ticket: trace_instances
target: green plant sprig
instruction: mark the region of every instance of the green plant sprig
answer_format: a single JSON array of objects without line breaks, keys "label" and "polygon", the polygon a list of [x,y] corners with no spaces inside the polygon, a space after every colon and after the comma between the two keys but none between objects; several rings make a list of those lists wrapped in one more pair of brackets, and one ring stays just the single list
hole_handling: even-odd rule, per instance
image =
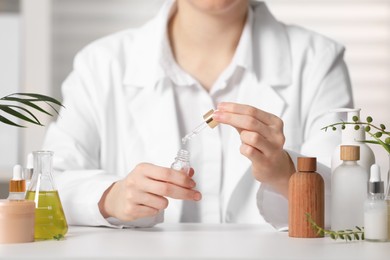
[{"label": "green plant sprig", "polygon": [[[61,102],[51,97],[44,95],[32,93],[14,93],[1,98],[0,99],[0,112],[3,112],[11,116],[22,120],[36,125],[43,126],[43,125],[39,120],[33,113],[34,110],[52,116],[54,116],[46,110],[36,104],[38,102],[43,102],[50,106],[58,115],[58,112],[54,105],[63,106]],[[0,122],[10,125],[18,127],[26,127],[11,120],[0,114]]]},{"label": "green plant sprig", "polygon": [[305,213],[307,220],[310,224],[312,228],[317,234],[317,235],[324,236],[328,236],[334,240],[340,239],[344,239],[345,241],[360,240],[364,240],[364,227],[360,227],[356,226],[355,228],[357,228],[355,230],[349,229],[336,231],[330,230],[325,229],[317,225],[309,213]]},{"label": "green plant sprig", "polygon": [[54,234],[53,239],[58,241],[63,240],[65,239],[64,235],[60,234],[56,234],[58,235],[55,235]]},{"label": "green plant sprig", "polygon": [[320,129],[327,131],[330,127],[333,131],[337,130],[337,126],[340,126],[343,131],[347,125],[354,125],[354,129],[359,130],[362,126],[367,133],[375,140],[356,140],[361,141],[366,143],[377,144],[381,145],[390,155],[390,132],[386,131],[386,127],[383,123],[378,126],[373,124],[372,125],[373,119],[370,115],[366,118],[366,122],[359,122],[359,117],[355,116],[352,118],[353,122],[344,122],[344,121],[336,123],[326,126]]}]

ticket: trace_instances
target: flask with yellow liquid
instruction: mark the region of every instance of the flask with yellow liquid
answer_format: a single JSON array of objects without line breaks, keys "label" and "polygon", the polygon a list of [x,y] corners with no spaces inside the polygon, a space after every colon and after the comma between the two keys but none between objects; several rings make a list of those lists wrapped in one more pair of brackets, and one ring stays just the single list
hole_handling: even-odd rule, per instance
[{"label": "flask with yellow liquid", "polygon": [[35,239],[38,240],[52,239],[55,237],[62,237],[67,233],[68,227],[58,192],[55,186],[52,174],[52,162],[53,152],[49,151],[38,151],[33,152],[34,162],[34,166],[33,175],[26,196],[26,200],[31,200],[35,202]]}]

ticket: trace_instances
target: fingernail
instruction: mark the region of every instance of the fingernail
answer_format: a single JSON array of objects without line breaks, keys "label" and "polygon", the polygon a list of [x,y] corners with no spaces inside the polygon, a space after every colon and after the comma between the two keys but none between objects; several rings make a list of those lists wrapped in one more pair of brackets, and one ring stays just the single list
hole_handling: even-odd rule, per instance
[{"label": "fingernail", "polygon": [[198,191],[196,194],[195,192],[194,199],[195,201],[199,201],[202,197],[200,193]]},{"label": "fingernail", "polygon": [[190,187],[192,188],[196,186],[196,182],[195,181],[191,179],[190,182]]}]

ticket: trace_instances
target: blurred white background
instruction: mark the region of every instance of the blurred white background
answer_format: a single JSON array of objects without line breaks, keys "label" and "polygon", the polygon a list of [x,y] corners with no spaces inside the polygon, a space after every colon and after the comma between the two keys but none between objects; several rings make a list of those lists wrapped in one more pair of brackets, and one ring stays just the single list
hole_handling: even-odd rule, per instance
[{"label": "blurred white background", "polygon": [[[61,98],[60,85],[70,71],[75,53],[91,41],[105,35],[124,29],[141,25],[156,13],[163,0],[0,0],[0,96],[19,91],[41,93]],[[332,38],[346,46],[346,58],[352,80],[356,107],[362,108],[362,119],[371,114],[375,121],[383,123],[390,127],[390,57],[390,0],[267,0],[267,4],[276,17],[283,22],[297,24]],[[39,149],[45,132],[45,128],[30,126],[26,129],[14,129],[0,124],[0,173],[0,179],[8,179],[11,175],[12,166],[17,163],[24,163],[28,152]],[[382,147],[372,146],[383,172],[387,172],[389,159]],[[6,25],[4,21],[11,20],[11,25]],[[50,118],[45,118],[44,122],[49,122]]]}]

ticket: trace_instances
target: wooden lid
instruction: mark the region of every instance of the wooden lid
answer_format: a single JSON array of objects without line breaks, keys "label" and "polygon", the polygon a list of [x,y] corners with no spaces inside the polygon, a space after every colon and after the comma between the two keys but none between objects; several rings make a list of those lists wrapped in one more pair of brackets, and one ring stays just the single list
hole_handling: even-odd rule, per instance
[{"label": "wooden lid", "polygon": [[340,148],[340,159],[344,161],[355,161],[360,160],[360,146],[350,145],[341,145]]},{"label": "wooden lid", "polygon": [[307,172],[316,171],[317,162],[316,161],[316,157],[298,157],[297,166],[297,170],[300,172]]}]

